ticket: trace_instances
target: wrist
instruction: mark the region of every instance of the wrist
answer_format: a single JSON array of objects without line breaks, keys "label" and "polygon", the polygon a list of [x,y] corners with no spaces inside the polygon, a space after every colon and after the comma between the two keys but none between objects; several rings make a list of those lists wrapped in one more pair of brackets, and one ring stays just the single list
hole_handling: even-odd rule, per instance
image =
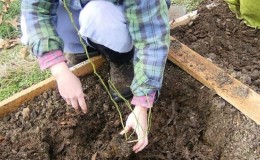
[{"label": "wrist", "polygon": [[57,78],[60,74],[65,72],[70,71],[66,63],[64,61],[59,63],[58,63],[51,66],[50,69],[51,72],[53,76]]},{"label": "wrist", "polygon": [[156,96],[156,92],[152,93],[150,95],[144,96],[134,96],[131,102],[132,105],[145,107],[146,108],[150,108],[152,107]]},{"label": "wrist", "polygon": [[143,112],[147,112],[148,108],[141,106],[135,106],[134,110],[136,111]]}]

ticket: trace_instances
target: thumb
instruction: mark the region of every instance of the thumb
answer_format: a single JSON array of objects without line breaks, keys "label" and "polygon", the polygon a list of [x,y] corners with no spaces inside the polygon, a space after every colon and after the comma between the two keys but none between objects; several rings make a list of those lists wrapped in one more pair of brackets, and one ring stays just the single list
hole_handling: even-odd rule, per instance
[{"label": "thumb", "polygon": [[125,126],[125,127],[120,133],[120,135],[122,135],[130,131],[131,129],[131,127],[129,126]]}]

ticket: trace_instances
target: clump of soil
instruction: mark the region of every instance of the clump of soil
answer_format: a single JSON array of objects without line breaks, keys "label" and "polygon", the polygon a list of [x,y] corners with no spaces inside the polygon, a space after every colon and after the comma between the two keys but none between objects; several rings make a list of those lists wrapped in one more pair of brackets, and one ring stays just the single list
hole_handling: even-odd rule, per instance
[{"label": "clump of soil", "polygon": [[129,157],[132,153],[132,145],[126,142],[126,140],[120,135],[115,135],[109,143],[107,148],[103,151],[98,153],[96,158],[100,159],[106,159],[111,158],[109,159],[117,158],[121,159]]},{"label": "clump of soil", "polygon": [[[89,107],[88,113],[84,115],[75,111],[67,106],[56,90],[51,90],[22,105],[18,111],[7,116],[0,120],[0,159],[94,159],[174,159],[181,160],[185,159],[224,160],[228,159],[253,160],[260,159],[260,136],[260,128],[252,121],[211,91],[173,64],[168,62],[166,66],[164,81],[159,100],[152,109],[152,127],[149,136],[149,145],[141,152],[135,155],[132,151],[133,144],[126,143],[123,136],[118,135],[122,128],[116,108],[110,101],[102,86],[94,75],[81,78]],[[255,62],[259,62],[258,50],[259,40],[246,42],[242,33],[251,33],[251,29],[242,25],[228,9],[225,4],[211,10],[201,9],[199,18],[190,26],[177,29],[172,32],[180,40],[198,52],[212,60],[227,71],[237,75],[242,81],[245,76],[250,77],[252,83],[247,83],[255,89],[259,87],[254,85],[260,77],[252,76],[251,68],[258,69]],[[124,104],[119,104],[120,109],[125,120],[130,112]],[[99,72],[108,81],[108,66],[106,63]],[[230,25],[234,27],[236,23],[235,34],[227,34],[227,27],[231,31]],[[225,47],[227,36],[232,47]],[[260,34],[255,30],[253,34]],[[233,36],[236,41],[231,40]]]}]

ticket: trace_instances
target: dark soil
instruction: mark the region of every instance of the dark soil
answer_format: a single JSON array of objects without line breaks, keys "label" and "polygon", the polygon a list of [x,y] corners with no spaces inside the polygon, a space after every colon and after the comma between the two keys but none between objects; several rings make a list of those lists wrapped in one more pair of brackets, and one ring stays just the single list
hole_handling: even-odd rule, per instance
[{"label": "dark soil", "polygon": [[[116,108],[110,101],[102,86],[94,75],[82,78],[83,87],[86,94],[89,107],[89,112],[85,115],[76,112],[67,106],[56,90],[49,91],[22,105],[17,112],[4,117],[0,122],[0,159],[6,160],[25,159],[65,159],[69,160],[73,159],[158,159],[197,160],[201,159],[208,160],[260,160],[260,127],[233,107],[172,63],[168,62],[166,68],[164,82],[160,97],[152,110],[152,127],[149,136],[149,145],[141,152],[135,155],[131,150],[132,144],[126,143],[123,136],[118,135],[122,128]],[[171,33],[197,52],[208,58],[232,75],[251,86],[255,90],[259,92],[259,57],[259,35],[259,31],[251,29],[245,26],[230,13],[226,5],[222,5],[212,10],[201,9],[199,18],[190,26],[177,29]],[[107,81],[108,77],[108,66],[107,63],[99,72]],[[120,108],[125,120],[129,112],[125,105],[121,103]]]},{"label": "dark soil", "polygon": [[259,50],[260,42],[260,30],[255,29],[247,27],[242,21],[236,19],[234,14],[230,12],[226,4],[223,2],[217,7],[211,10],[209,10],[204,7],[200,8],[200,15],[192,24],[187,26],[174,29],[171,34],[197,52],[212,61],[220,67],[239,80],[244,83],[248,85],[254,90],[260,94],[260,54]]}]

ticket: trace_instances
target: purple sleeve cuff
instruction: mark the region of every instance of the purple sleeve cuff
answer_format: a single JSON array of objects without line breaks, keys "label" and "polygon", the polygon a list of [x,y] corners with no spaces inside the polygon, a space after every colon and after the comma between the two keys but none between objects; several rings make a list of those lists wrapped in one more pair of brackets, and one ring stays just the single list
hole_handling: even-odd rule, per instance
[{"label": "purple sleeve cuff", "polygon": [[145,107],[146,108],[151,108],[153,105],[155,98],[156,92],[153,93],[147,96],[134,96],[131,102],[132,105]]},{"label": "purple sleeve cuff", "polygon": [[56,51],[51,51],[44,54],[43,56],[39,57],[38,56],[38,60],[41,70],[42,70],[46,69],[58,63],[66,61],[66,60],[61,50],[54,50]]}]

